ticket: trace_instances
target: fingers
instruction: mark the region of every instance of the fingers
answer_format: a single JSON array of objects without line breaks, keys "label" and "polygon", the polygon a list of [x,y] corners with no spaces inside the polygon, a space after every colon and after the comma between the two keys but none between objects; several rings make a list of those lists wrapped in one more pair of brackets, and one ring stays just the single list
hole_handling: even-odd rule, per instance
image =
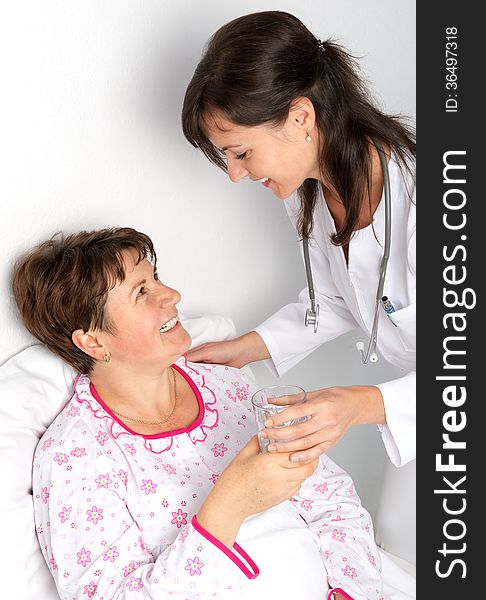
[{"label": "fingers", "polygon": [[226,364],[227,358],[223,348],[217,343],[208,343],[188,352],[186,356],[190,361],[195,362],[222,364]]},{"label": "fingers", "polygon": [[319,458],[315,458],[315,459],[305,465],[305,466],[307,470],[307,476],[306,478],[311,476],[316,470],[319,465]]},{"label": "fingers", "polygon": [[331,447],[333,446],[333,443],[321,443],[317,445],[304,451],[290,454],[290,461],[294,464],[308,464],[310,460],[311,462],[316,459],[317,459]]},{"label": "fingers", "polygon": [[293,394],[289,395],[285,395],[271,398],[268,398],[268,403],[279,406],[286,405],[292,405],[303,401],[303,394]]},{"label": "fingers", "polygon": [[[271,426],[279,426],[290,420],[305,417],[311,417],[319,414],[327,424],[330,419],[335,420],[339,411],[336,410],[335,403],[336,398],[342,397],[343,393],[342,388],[327,388],[324,389],[307,392],[307,400],[272,416],[267,422],[271,422]],[[298,395],[285,396],[269,401],[269,403],[277,405],[293,404],[298,397]]]},{"label": "fingers", "polygon": [[304,437],[321,431],[321,437],[322,435],[322,429],[319,424],[317,419],[310,418],[303,422],[293,425],[289,425],[281,427],[274,426],[265,428],[260,433],[260,437],[268,439],[282,441],[289,441]]},{"label": "fingers", "polygon": [[[287,409],[281,411],[281,412],[273,414],[266,422],[267,427],[271,427],[280,426],[289,421],[305,417],[311,417],[313,414],[313,408],[311,404],[307,403],[303,403],[295,406],[291,406]],[[279,403],[286,404],[290,402],[283,400],[286,398],[290,398],[290,396],[283,396],[281,397],[272,399],[271,404],[279,405]]]},{"label": "fingers", "polygon": [[335,443],[335,439],[327,436],[323,439],[323,431],[318,431],[312,434],[287,441],[275,442],[272,437],[272,441],[269,445],[269,453],[288,453],[300,451],[312,448],[322,444],[327,444],[327,448]]},{"label": "fingers", "polygon": [[292,461],[291,458],[291,453],[287,452],[273,452],[271,453],[266,453],[262,455],[263,459],[269,461],[269,464],[278,465],[278,467],[287,471],[288,477],[292,477],[298,479],[306,478],[309,475],[305,471],[303,476],[298,471],[310,466],[312,473],[316,466],[316,457],[312,457],[307,460],[303,459],[304,460]]},{"label": "fingers", "polygon": [[203,344],[194,348],[190,350],[186,353],[187,358],[192,362],[203,362],[209,359],[209,354],[207,348],[207,344]]},{"label": "fingers", "polygon": [[220,364],[231,366],[243,366],[239,362],[237,347],[234,340],[229,341],[213,342],[206,343],[187,352],[187,356],[191,361],[198,362],[202,362]]},{"label": "fingers", "polygon": [[289,463],[299,465],[298,468],[292,470],[288,472],[288,476],[287,478],[289,482],[295,481],[301,483],[303,482],[314,473],[316,469],[319,464],[319,459],[314,459],[305,463],[300,462],[296,463]]}]

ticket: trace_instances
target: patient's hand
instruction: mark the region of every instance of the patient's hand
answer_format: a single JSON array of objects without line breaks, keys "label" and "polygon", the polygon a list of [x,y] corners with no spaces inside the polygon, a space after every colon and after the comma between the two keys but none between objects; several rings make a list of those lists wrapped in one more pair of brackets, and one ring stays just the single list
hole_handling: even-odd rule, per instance
[{"label": "patient's hand", "polygon": [[201,525],[227,546],[231,547],[241,525],[245,518],[268,509],[294,496],[302,484],[317,468],[318,460],[296,463],[290,462],[288,454],[282,453],[277,454],[261,453],[257,436],[254,436],[232,461],[223,472],[198,513],[197,518]]}]

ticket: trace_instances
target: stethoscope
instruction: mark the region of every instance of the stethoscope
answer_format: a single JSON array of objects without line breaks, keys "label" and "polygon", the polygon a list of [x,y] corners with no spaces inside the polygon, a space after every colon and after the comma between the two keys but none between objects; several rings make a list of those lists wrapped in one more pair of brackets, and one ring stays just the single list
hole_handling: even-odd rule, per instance
[{"label": "stethoscope", "polygon": [[[385,236],[384,249],[380,267],[380,272],[375,301],[376,304],[371,333],[366,354],[364,350],[364,343],[361,341],[357,342],[356,346],[361,356],[362,364],[375,363],[379,360],[376,352],[379,318],[380,313],[379,309],[382,301],[385,278],[390,251],[391,239],[391,200],[389,174],[386,156],[382,146],[377,140],[373,140],[374,144],[377,149],[379,155],[384,181],[385,217]],[[309,297],[311,305],[306,311],[305,318],[305,326],[314,326],[314,333],[317,333],[319,318],[319,304],[316,304],[314,288],[309,253],[308,239],[303,239],[303,250]]]}]

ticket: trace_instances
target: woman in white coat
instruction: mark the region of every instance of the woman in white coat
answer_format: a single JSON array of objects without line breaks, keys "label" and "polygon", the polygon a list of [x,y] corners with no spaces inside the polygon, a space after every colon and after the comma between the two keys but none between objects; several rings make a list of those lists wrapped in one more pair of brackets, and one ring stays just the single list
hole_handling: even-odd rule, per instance
[{"label": "woman in white coat", "polygon": [[376,295],[385,240],[384,176],[379,150],[384,154],[389,172],[391,196],[391,246],[383,293],[391,300],[395,310],[390,316],[381,307],[377,348],[385,359],[403,370],[403,377],[374,386],[332,387],[308,392],[308,402],[271,419],[270,427],[304,414],[313,417],[299,425],[272,431],[271,438],[290,441],[270,444],[270,451],[291,451],[293,461],[318,456],[338,441],[353,424],[378,423],[387,452],[395,465],[401,465],[415,458],[415,144],[413,131],[396,117],[386,115],[372,104],[351,57],[336,43],[318,40],[296,17],[278,10],[245,15],[223,26],[212,37],[186,91],[181,119],[186,138],[235,182],[247,177],[260,182],[284,202],[300,239],[307,239],[320,317],[318,331],[304,325],[310,295],[304,288],[297,302],[284,307],[252,331],[233,340],[203,345],[189,353],[190,360],[214,362],[240,367],[254,361],[271,358],[276,371],[280,376],[320,345],[357,326],[371,334],[376,305]]}]

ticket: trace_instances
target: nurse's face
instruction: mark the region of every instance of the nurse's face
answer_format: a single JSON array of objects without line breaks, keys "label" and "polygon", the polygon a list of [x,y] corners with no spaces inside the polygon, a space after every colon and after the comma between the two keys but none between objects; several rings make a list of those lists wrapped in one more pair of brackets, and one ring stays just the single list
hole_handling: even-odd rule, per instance
[{"label": "nurse's face", "polygon": [[[246,177],[267,187],[280,199],[288,198],[308,178],[319,179],[318,158],[318,132],[314,125],[313,119],[309,119],[308,111],[296,108],[291,110],[287,119],[282,126],[272,127],[265,125],[248,127],[237,125],[230,121],[220,112],[216,111],[207,116],[206,132],[212,144],[226,155],[228,176],[235,183]],[[305,141],[309,130],[311,141]]]}]

